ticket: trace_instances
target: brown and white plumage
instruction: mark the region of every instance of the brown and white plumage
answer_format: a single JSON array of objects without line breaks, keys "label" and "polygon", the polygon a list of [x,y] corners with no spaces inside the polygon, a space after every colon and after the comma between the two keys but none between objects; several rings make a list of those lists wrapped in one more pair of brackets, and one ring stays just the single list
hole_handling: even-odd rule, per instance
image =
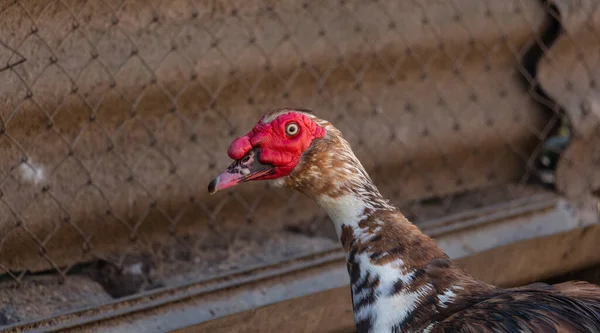
[{"label": "brown and white plumage", "polygon": [[297,190],[312,198],[326,210],[335,226],[346,255],[350,278],[355,321],[358,333],[447,332],[600,332],[600,287],[584,282],[572,282],[555,285],[537,284],[511,289],[498,288],[472,278],[452,263],[449,258],[434,242],[403,216],[401,212],[381,195],[339,130],[327,121],[318,118],[308,110],[278,109],[265,115],[249,133],[233,142],[228,153],[236,161],[208,186],[211,193],[251,180],[271,180],[277,185]]}]

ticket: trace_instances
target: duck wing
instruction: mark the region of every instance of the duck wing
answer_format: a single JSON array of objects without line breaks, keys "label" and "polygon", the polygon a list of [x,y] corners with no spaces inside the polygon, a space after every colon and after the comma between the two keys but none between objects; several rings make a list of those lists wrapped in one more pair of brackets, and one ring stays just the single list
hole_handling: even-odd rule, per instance
[{"label": "duck wing", "polygon": [[506,289],[506,292],[494,296],[453,314],[433,327],[430,333],[445,332],[483,333],[491,332],[522,333],[561,333],[582,332],[600,333],[600,286],[578,281],[551,285],[539,283],[512,289]]}]

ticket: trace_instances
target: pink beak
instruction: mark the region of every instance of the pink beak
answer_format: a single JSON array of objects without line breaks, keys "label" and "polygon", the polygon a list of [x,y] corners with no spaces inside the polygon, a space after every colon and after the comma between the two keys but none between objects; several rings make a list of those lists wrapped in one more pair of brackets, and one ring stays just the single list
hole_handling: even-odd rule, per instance
[{"label": "pink beak", "polygon": [[247,154],[239,160],[235,160],[227,169],[209,183],[208,187],[208,191],[211,195],[217,192],[234,186],[238,184],[252,180],[260,179],[262,177],[270,175],[275,172],[274,168],[270,165],[260,163],[257,157],[259,152],[257,149],[253,149]]}]

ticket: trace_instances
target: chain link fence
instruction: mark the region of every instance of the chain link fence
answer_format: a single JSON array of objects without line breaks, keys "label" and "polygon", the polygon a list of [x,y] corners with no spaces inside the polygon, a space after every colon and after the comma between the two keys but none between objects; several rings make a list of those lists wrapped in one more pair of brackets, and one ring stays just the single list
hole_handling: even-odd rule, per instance
[{"label": "chain link fence", "polygon": [[0,1],[0,301],[5,325],[152,289],[334,248],[339,246],[325,215],[300,194],[251,183],[225,194],[208,197],[206,184],[229,162],[226,153],[228,143],[251,128],[264,112],[274,107],[289,106],[309,108],[341,129],[378,185],[416,224],[446,215],[555,190],[569,197],[584,220],[597,221],[600,180],[597,172],[600,106],[597,83],[600,70],[600,8],[594,0],[543,2],[535,0],[478,1],[437,0],[403,1],[371,0],[303,1],[115,1]]}]

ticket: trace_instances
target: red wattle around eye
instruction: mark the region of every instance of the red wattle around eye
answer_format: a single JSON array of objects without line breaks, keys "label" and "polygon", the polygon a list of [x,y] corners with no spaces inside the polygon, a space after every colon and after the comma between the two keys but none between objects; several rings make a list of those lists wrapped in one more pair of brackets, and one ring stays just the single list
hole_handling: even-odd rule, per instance
[{"label": "red wattle around eye", "polygon": [[[261,163],[271,164],[276,166],[280,168],[286,168],[292,163],[294,159],[293,155],[288,152],[275,150],[266,148],[261,151],[260,160]],[[293,169],[294,164],[290,170]]]}]

